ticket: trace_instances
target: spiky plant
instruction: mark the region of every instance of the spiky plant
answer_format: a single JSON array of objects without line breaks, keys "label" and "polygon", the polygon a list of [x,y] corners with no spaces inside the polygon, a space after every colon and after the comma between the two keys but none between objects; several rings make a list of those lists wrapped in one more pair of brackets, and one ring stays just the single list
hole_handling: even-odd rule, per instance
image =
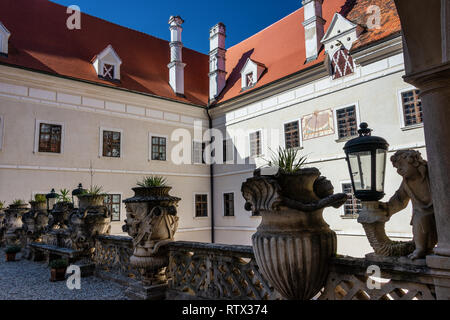
[{"label": "spiky plant", "polygon": [[59,202],[71,202],[70,191],[66,189],[61,189],[59,194],[58,197]]},{"label": "spiky plant", "polygon": [[34,201],[38,203],[44,203],[46,202],[46,198],[44,194],[36,194],[34,198]]},{"label": "spiky plant", "polygon": [[268,162],[269,166],[275,166],[279,168],[283,173],[290,174],[298,172],[304,165],[308,157],[304,156],[299,157],[299,149],[287,148],[279,147],[277,152],[272,151],[272,159]]},{"label": "spiky plant", "polygon": [[17,199],[13,201],[12,204],[13,205],[24,205],[25,203],[25,201],[20,199]]},{"label": "spiky plant", "polygon": [[167,186],[167,179],[161,176],[147,176],[149,177],[144,177],[142,181],[138,182],[137,183],[138,186],[147,188],[154,187],[163,187]]},{"label": "spiky plant", "polygon": [[93,196],[104,195],[105,193],[103,191],[103,187],[101,186],[94,185],[89,189],[82,193],[82,195],[88,195]]}]

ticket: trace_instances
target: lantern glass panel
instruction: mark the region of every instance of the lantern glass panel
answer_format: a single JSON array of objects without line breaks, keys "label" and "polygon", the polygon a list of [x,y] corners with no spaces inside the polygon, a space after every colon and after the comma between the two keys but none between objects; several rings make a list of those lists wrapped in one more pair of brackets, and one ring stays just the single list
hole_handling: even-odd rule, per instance
[{"label": "lantern glass panel", "polygon": [[54,207],[57,201],[57,198],[52,198],[48,199],[48,208],[49,210],[53,210]]},{"label": "lantern glass panel", "polygon": [[349,154],[349,158],[351,171],[355,187],[355,191],[360,190],[372,190],[372,186],[371,153],[370,151],[365,151],[359,152]]},{"label": "lantern glass panel", "polygon": [[384,188],[385,170],[386,166],[387,150],[377,149],[376,152],[376,191],[380,192],[384,192]]}]

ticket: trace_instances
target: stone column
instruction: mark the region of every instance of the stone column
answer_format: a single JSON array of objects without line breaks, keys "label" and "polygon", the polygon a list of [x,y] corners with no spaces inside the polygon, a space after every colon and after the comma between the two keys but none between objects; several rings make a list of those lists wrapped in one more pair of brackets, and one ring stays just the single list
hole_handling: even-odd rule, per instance
[{"label": "stone column", "polygon": [[436,294],[438,299],[450,299],[450,198],[448,193],[450,177],[450,63],[445,63],[441,65],[422,72],[410,74],[405,77],[405,81],[414,85],[421,90],[421,96],[423,108],[424,126],[431,184],[431,188],[433,199],[438,237],[438,243],[434,251],[435,255],[427,256],[427,265],[432,268],[435,275]]}]

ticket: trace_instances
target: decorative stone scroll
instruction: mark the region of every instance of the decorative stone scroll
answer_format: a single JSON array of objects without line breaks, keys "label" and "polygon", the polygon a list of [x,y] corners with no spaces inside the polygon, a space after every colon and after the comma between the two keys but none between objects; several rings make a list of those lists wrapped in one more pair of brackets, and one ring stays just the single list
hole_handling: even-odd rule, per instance
[{"label": "decorative stone scroll", "polygon": [[287,299],[307,300],[312,298],[321,290],[327,277],[329,259],[336,255],[336,235],[325,222],[322,215],[323,209],[328,206],[339,207],[347,201],[347,194],[333,194],[334,189],[330,181],[320,175],[320,171],[315,168],[307,168],[293,174],[285,174],[280,171],[275,175],[269,176],[262,176],[260,170],[256,170],[253,177],[244,182],[241,190],[246,201],[245,208],[256,214],[261,214],[262,221],[252,238],[256,262],[265,278]]},{"label": "decorative stone scroll", "polygon": [[48,225],[49,215],[47,211],[47,207],[45,202],[41,202],[31,201],[31,210],[26,213],[22,216],[23,228],[23,233],[25,246],[24,255],[25,258],[30,258],[31,252],[29,245],[32,243],[40,243],[43,241],[42,237],[45,232]]}]

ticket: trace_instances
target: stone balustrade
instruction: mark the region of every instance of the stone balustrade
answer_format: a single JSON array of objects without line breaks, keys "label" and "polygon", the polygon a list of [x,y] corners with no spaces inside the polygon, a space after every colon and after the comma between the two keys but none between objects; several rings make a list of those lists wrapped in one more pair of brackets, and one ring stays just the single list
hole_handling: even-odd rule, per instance
[{"label": "stone balustrade", "polygon": [[263,277],[255,261],[253,250],[251,246],[225,245],[178,241],[168,244],[169,252],[169,266],[167,271],[169,280],[169,284],[167,292],[167,299],[207,299],[260,300],[267,300],[280,299],[280,295],[273,289]]},{"label": "stone balustrade", "polygon": [[[435,300],[436,298],[433,280],[430,270],[424,263],[414,262],[405,258],[389,258],[385,257],[363,258],[342,257],[340,258],[333,258],[330,262],[330,272],[324,289],[318,299],[321,300]],[[380,276],[376,278],[373,272],[380,269]]]},{"label": "stone balustrade", "polygon": [[130,258],[133,254],[133,243],[131,237],[102,235],[96,237],[95,244],[95,253],[93,259],[96,266],[96,275],[121,283],[128,283],[134,280],[140,280],[141,277],[139,271],[131,266],[130,262]]}]

